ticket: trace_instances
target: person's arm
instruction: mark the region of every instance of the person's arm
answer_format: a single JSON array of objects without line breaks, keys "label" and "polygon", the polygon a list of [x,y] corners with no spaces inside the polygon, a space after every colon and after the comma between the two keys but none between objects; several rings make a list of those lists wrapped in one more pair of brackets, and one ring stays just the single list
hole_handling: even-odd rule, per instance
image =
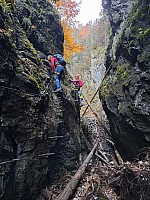
[{"label": "person's arm", "polygon": [[51,59],[51,64],[52,72],[54,72],[55,67],[54,62],[55,64],[55,58],[53,56]]},{"label": "person's arm", "polygon": [[79,86],[82,87],[83,85],[82,80],[79,80]]},{"label": "person's arm", "polygon": [[77,80],[69,80],[74,83],[80,82]]}]

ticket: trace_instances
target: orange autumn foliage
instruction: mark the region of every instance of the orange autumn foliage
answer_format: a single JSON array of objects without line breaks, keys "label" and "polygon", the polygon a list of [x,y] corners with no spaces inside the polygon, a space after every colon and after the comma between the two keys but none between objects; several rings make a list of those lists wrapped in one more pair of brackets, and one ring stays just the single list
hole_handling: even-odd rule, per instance
[{"label": "orange autumn foliage", "polygon": [[64,56],[67,61],[69,61],[69,60],[73,54],[74,53],[79,53],[84,50],[84,49],[83,45],[78,44],[73,36],[74,29],[72,27],[76,24],[76,20],[75,18],[78,14],[80,9],[79,8],[79,4],[81,3],[78,3],[73,0],[59,0],[58,2],[57,0],[55,5],[59,12],[61,16],[62,20],[62,22],[61,22],[64,32]]},{"label": "orange autumn foliage", "polygon": [[78,14],[80,9],[79,7],[80,3],[78,3],[74,0],[60,0],[55,2],[57,3],[55,4],[57,8],[58,9],[62,19],[62,21],[66,23],[67,24],[71,25],[75,25],[76,20],[75,19],[75,18]]},{"label": "orange autumn foliage", "polygon": [[73,38],[72,34],[74,30],[69,26],[63,22],[62,21],[62,25],[64,30],[64,56],[67,61],[69,61],[69,60],[71,57],[73,53],[79,53],[84,50],[84,46],[83,45],[79,45],[76,41],[75,38]]},{"label": "orange autumn foliage", "polygon": [[88,25],[84,26],[81,26],[79,29],[79,38],[82,39],[87,39],[89,35],[89,29]]}]

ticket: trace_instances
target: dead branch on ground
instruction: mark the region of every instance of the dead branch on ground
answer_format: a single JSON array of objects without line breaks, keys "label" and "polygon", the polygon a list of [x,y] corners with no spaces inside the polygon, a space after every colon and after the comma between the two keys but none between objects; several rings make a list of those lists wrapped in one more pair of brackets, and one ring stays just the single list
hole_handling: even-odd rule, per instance
[{"label": "dead branch on ground", "polygon": [[67,200],[71,197],[73,193],[76,188],[76,187],[85,171],[85,170],[91,159],[98,145],[99,141],[97,141],[94,146],[93,148],[81,166],[73,177],[61,193],[56,198],[56,200]]}]

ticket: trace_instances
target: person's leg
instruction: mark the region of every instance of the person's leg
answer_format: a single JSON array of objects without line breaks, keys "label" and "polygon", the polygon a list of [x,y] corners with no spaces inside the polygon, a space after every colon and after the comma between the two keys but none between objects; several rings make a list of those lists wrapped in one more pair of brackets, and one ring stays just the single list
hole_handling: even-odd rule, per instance
[{"label": "person's leg", "polygon": [[78,101],[79,99],[78,91],[79,90],[75,89],[75,100]]},{"label": "person's leg", "polygon": [[56,76],[56,86],[57,88],[55,92],[60,91],[62,88],[61,82],[60,79],[61,81],[61,76],[64,71],[64,68],[62,66],[58,66],[58,68],[57,66],[55,70]]},{"label": "person's leg", "polygon": [[60,68],[60,74],[59,78],[60,84],[60,88],[62,88],[62,86],[61,82],[63,77],[64,71],[64,67],[62,65]]},{"label": "person's leg", "polygon": [[80,106],[83,106],[83,98],[82,91],[79,90],[79,94],[80,102]]},{"label": "person's leg", "polygon": [[59,75],[56,74],[56,86],[58,90],[60,88],[60,84]]}]

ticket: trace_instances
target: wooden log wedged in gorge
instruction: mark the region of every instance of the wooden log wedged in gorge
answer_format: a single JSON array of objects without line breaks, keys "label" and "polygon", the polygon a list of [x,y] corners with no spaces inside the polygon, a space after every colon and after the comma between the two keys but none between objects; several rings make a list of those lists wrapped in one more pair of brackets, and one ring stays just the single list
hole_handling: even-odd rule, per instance
[{"label": "wooden log wedged in gorge", "polygon": [[90,102],[87,106],[83,114],[82,113],[82,117],[83,117],[90,106],[93,100],[97,94],[99,90],[99,88],[98,88],[94,95],[90,101]]},{"label": "wooden log wedged in gorge", "polygon": [[[102,121],[99,117],[97,113],[95,112],[90,104],[83,94],[82,92],[82,94],[84,99],[89,106],[91,110],[97,119],[99,124],[100,124],[107,134],[110,135],[109,131],[108,130],[105,125],[104,125]],[[82,115],[82,117],[83,117],[83,116]]]},{"label": "wooden log wedged in gorge", "polygon": [[42,191],[42,193],[44,196],[45,197],[49,200],[53,199],[52,198],[52,191],[49,191],[47,188],[47,186],[45,190],[44,188]]},{"label": "wooden log wedged in gorge", "polygon": [[96,153],[95,155],[104,163],[105,163],[105,164],[110,166],[110,165],[106,160]]},{"label": "wooden log wedged in gorge", "polygon": [[98,149],[98,153],[102,155],[101,156],[107,161],[105,162],[109,162],[107,156],[106,158],[105,152],[103,152],[99,150]]},{"label": "wooden log wedged in gorge", "polygon": [[108,139],[106,140],[111,144],[114,149],[114,151],[117,163],[119,164],[117,165],[122,165],[124,163],[115,145],[115,143]]},{"label": "wooden log wedged in gorge", "polygon": [[87,157],[84,161],[82,165],[80,167],[76,173],[70,181],[66,186],[62,192],[57,196],[55,200],[67,200],[72,196],[74,191],[76,188],[76,187],[85,171],[85,170],[93,155],[98,145],[99,141],[99,139],[95,144],[91,151]]},{"label": "wooden log wedged in gorge", "polygon": [[88,109],[91,105],[91,104],[98,92],[100,88],[103,81],[109,72],[112,66],[110,65],[103,78],[99,86],[94,95],[90,101],[90,102],[87,106],[85,110],[82,115],[82,117],[83,117]]}]

